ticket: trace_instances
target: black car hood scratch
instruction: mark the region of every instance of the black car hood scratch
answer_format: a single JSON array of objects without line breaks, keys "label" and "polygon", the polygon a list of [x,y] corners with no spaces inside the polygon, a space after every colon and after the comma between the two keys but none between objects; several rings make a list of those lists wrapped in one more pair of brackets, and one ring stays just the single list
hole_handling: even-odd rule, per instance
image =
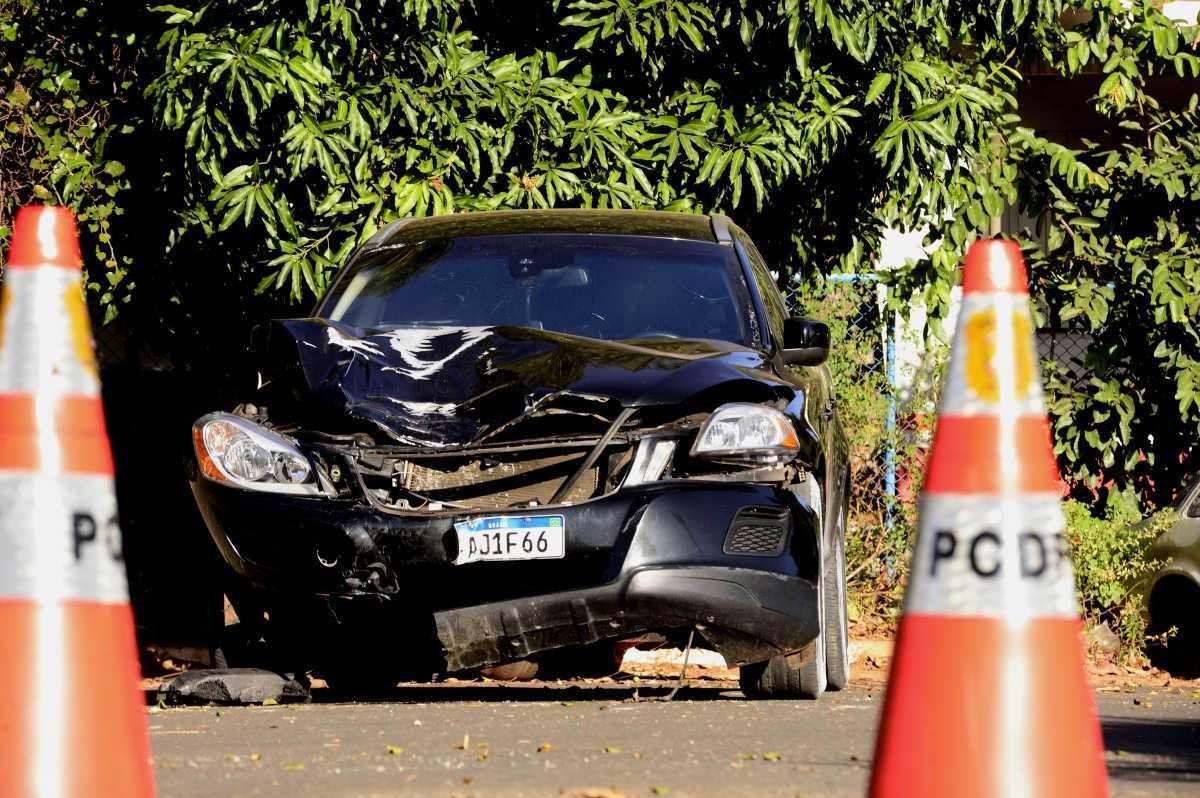
[{"label": "black car hood scratch", "polygon": [[[400,444],[416,446],[462,446],[478,441],[524,417],[541,413],[568,412],[587,416],[589,402],[595,406],[591,413],[602,420],[612,417],[605,405],[632,407],[683,405],[718,386],[737,392],[739,383],[748,401],[776,398],[791,401],[796,391],[771,372],[762,353],[724,341],[658,338],[638,341],[606,341],[523,327],[405,327],[378,331],[356,329],[321,319],[278,321],[287,334],[280,336],[272,361],[286,372],[287,359],[300,366],[293,397],[305,423],[330,431],[340,418],[363,422]],[[563,398],[572,400],[570,412],[558,405]]]}]

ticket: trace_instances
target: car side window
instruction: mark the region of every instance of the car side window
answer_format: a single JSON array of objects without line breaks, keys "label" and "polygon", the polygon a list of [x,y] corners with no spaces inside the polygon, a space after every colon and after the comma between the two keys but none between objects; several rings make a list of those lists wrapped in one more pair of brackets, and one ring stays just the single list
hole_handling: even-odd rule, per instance
[{"label": "car side window", "polygon": [[782,342],[783,338],[784,319],[788,317],[789,313],[764,258],[751,241],[739,232],[738,239],[750,263],[752,272],[768,316],[768,323],[776,340]]}]

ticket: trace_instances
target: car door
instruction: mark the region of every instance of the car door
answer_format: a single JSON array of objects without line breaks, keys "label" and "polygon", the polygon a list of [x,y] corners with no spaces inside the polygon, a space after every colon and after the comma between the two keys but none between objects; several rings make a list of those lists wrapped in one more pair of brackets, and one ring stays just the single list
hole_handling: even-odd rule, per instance
[{"label": "car door", "polygon": [[804,390],[806,398],[806,416],[811,425],[825,437],[825,430],[833,416],[833,398],[830,374],[826,366],[793,368],[784,364],[780,355],[784,339],[783,329],[784,319],[789,316],[788,308],[763,257],[749,238],[739,229],[736,233],[736,244],[739,255],[748,264],[766,316],[766,336],[770,338],[775,357],[774,368],[780,377]]}]

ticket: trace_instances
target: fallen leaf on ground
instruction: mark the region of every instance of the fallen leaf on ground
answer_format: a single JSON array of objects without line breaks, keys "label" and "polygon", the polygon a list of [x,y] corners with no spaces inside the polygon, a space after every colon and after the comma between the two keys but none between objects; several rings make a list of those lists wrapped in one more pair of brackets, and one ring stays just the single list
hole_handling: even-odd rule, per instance
[{"label": "fallen leaf on ground", "polygon": [[764,761],[773,762],[779,761],[781,759],[781,755],[778,752],[770,751],[765,753],[764,753],[762,757]]},{"label": "fallen leaf on ground", "polygon": [[400,746],[390,744],[386,746],[387,753],[391,755],[399,755],[403,753],[405,749]]},{"label": "fallen leaf on ground", "polygon": [[550,751],[552,747],[549,742],[543,742],[538,746],[536,750],[540,753],[545,753]]},{"label": "fallen leaf on ground", "polygon": [[622,753],[622,748],[615,746],[605,746],[603,750],[605,754],[617,754]]}]

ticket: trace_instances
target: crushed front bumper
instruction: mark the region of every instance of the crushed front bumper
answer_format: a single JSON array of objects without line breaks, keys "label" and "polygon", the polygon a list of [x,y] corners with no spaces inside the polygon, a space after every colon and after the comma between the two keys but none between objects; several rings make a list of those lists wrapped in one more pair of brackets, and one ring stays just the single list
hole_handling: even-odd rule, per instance
[{"label": "crushed front bumper", "polygon": [[449,672],[521,658],[544,651],[666,628],[696,628],[733,664],[756,661],[771,655],[796,652],[816,638],[818,631],[816,589],[811,581],[751,569],[717,566],[642,568],[609,585],[438,612],[434,614],[436,631]]},{"label": "crushed front bumper", "polygon": [[[481,513],[397,514],[382,512],[363,501],[316,499],[251,492],[196,478],[191,486],[211,534],[232,569],[263,594],[281,601],[325,602],[337,618],[351,618],[356,606],[386,606],[415,626],[429,629],[444,672],[519,659],[538,652],[659,630],[694,628],[733,665],[802,650],[818,635],[818,515],[793,492],[779,485],[682,480],[650,483],[577,504],[537,509],[565,517],[565,553],[562,559],[454,564],[458,544],[453,524]],[[779,524],[778,545],[761,540],[761,528]],[[528,515],[528,509],[488,514]]]}]

